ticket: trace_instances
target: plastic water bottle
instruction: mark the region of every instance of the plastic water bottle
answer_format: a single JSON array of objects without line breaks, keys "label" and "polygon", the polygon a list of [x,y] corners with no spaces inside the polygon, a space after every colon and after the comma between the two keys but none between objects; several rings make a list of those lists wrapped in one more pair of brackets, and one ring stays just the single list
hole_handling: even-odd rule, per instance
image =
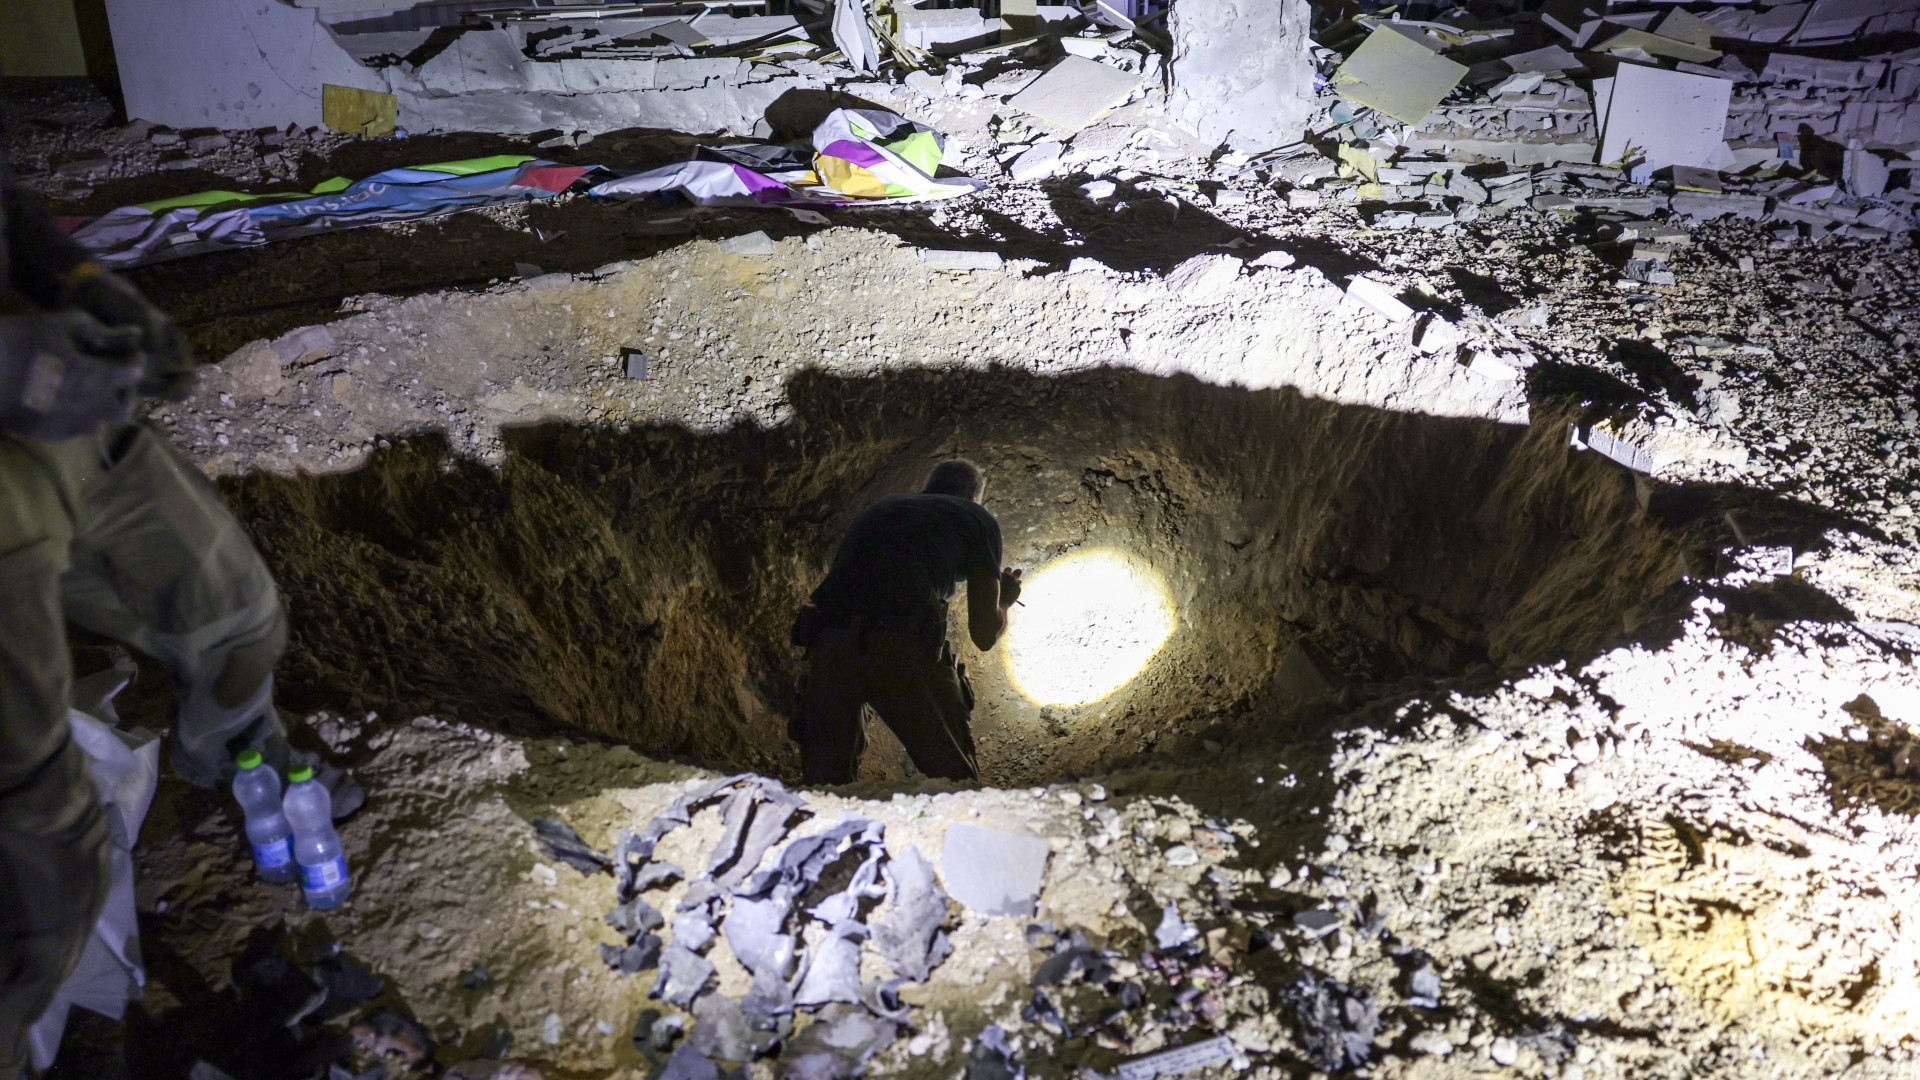
[{"label": "plastic water bottle", "polygon": [[304,897],[309,906],[317,910],[329,910],[340,906],[349,896],[351,885],[340,838],[332,823],[330,795],[325,788],[313,779],[314,771],[310,765],[299,765],[289,772],[290,783],[284,799],[284,812],[293,829],[293,854],[298,866]]},{"label": "plastic water bottle", "polygon": [[265,764],[258,749],[245,749],[237,756],[236,763],[239,769],[232,782],[232,790],[245,815],[245,829],[258,874],[265,882],[284,883],[293,880],[297,872],[292,851],[292,828],[282,808],[280,778],[272,767]]}]

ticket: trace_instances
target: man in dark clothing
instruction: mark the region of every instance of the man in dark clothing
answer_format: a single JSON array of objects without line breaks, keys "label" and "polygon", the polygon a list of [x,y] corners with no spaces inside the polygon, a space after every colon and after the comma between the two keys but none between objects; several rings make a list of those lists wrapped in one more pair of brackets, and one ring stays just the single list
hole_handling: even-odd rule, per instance
[{"label": "man in dark clothing", "polygon": [[929,776],[961,780],[979,779],[969,721],[973,692],[945,639],[947,604],[962,579],[968,583],[968,634],[979,650],[990,650],[1005,630],[1007,612],[1020,595],[1020,570],[1001,570],[1002,540],[998,522],[980,504],[985,478],[973,463],[955,458],[935,466],[921,493],[885,496],[861,514],[844,535],[828,574],[795,622],[794,641],[809,650],[799,709],[789,731],[801,750],[804,779],[811,784],[852,782],[865,742],[861,708],[870,704],[900,740],[918,769]]}]

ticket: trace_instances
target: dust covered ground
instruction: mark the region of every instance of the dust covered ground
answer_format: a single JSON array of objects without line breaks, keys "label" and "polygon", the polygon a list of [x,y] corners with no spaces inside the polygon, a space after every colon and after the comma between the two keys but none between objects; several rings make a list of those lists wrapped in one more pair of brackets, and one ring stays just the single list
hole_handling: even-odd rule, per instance
[{"label": "dust covered ground", "polygon": [[[956,822],[1045,838],[1049,863],[1031,918],[947,908],[951,956],[899,990],[901,1023],[864,1064],[875,1075],[958,1076],[998,1024],[1030,1076],[1063,1076],[1224,1032],[1237,1055],[1197,1075],[1305,1076],[1354,1062],[1374,1076],[1910,1076],[1914,1069],[1920,941],[1913,933],[1920,574],[1912,333],[1915,254],[1906,244],[1788,243],[1740,223],[1698,228],[1670,286],[1618,286],[1599,222],[1520,210],[1442,234],[1374,232],[1351,206],[1296,212],[1264,187],[1213,207],[1165,182],[1095,206],[1072,187],[1006,185],[946,210],[847,215],[821,228],[779,214],[569,201],[186,261],[137,274],[220,362],[191,400],[154,416],[222,485],[279,577],[294,622],[285,701],[369,785],[370,805],[344,829],[358,892],[327,916],[251,879],[226,801],[165,781],[139,856],[149,996],[119,1031],[77,1030],[65,1069],[84,1076],[94,1042],[123,1042],[135,1076],[180,1076],[201,1057],[239,1077],[311,1075],[329,1062],[402,1066],[417,1040],[382,1034],[379,1008],[416,1018],[438,1045],[424,1071],[503,1057],[557,1077],[651,1077],[671,1048],[647,1040],[681,1014],[602,962],[615,879],[558,864],[533,840],[532,820],[558,817],[601,852],[718,774],[795,775],[783,728],[798,662],[784,626],[853,512],[953,452],[981,461],[1015,566],[1101,546],[1131,552],[1161,575],[1183,618],[1155,663],[1110,699],[1040,709],[971,649],[985,788],[965,791],[915,778],[877,725],[862,782],[808,799],[788,846],[851,814],[880,824],[889,864],[941,859]],[[311,967],[343,955],[381,978],[377,999],[287,1024],[255,977],[268,956]],[[1471,369],[1342,296],[1353,274],[1377,276],[1500,362]],[[1599,428],[1647,449],[1653,471],[1639,477],[1568,440]],[[1104,965],[1036,988],[1034,974],[1073,929]],[[697,868],[726,830],[709,806],[661,852]],[[932,270],[922,248],[998,249],[1002,270]],[[747,989],[726,938],[708,948],[720,994]],[[777,240],[771,257],[728,254],[717,241],[763,228]],[[157,728],[165,701],[149,677],[123,711]],[[650,895],[670,917],[687,897],[685,881]],[[871,942],[858,955],[868,982],[889,976]],[[648,379],[623,377],[629,349],[647,355]]]}]

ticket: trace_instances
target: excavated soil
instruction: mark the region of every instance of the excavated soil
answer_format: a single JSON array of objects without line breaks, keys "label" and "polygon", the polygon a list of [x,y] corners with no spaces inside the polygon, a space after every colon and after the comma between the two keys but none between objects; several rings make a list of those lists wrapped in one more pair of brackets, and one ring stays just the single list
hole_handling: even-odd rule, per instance
[{"label": "excavated soil", "polygon": [[[1366,683],[1558,656],[1604,643],[1678,578],[1680,536],[1643,516],[1628,478],[1600,459],[1567,455],[1563,415],[1527,428],[1466,419],[1437,419],[1105,369],[1058,377],[993,371],[841,378],[806,373],[788,383],[789,423],[702,433],[664,425],[617,431],[553,424],[508,433],[501,467],[456,459],[434,438],[379,452],[356,472],[293,478],[256,474],[229,485],[237,509],[271,562],[294,616],[294,644],[283,676],[296,698],[352,710],[438,714],[520,731],[585,731],[718,769],[794,773],[782,717],[790,714],[798,658],[785,633],[849,519],[882,493],[911,489],[934,459],[964,453],[985,466],[1011,565],[1033,568],[1082,549],[1121,549],[1165,577],[1180,618],[1172,639],[1139,679],[1084,707],[1036,707],[1008,682],[1001,656],[962,649],[976,680],[983,775],[992,783],[1023,784],[1076,775],[1232,720],[1270,680],[1287,648],[1304,637],[1337,682]],[[1043,585],[1026,602],[1049,604]]]}]

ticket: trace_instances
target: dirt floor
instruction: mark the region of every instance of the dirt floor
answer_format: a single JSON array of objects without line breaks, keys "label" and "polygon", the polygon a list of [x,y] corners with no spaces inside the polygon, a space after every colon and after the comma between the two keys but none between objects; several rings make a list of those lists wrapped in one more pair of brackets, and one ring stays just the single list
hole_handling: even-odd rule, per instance
[{"label": "dirt floor", "polygon": [[[842,214],[824,228],[782,214],[568,200],[183,261],[135,273],[218,362],[193,399],[153,416],[225,489],[282,583],[294,629],[282,682],[303,738],[354,765],[372,798],[345,831],[357,895],[327,916],[251,879],[231,807],[168,778],[141,840],[139,895],[149,994],[121,1027],[77,1023],[57,1075],[85,1076],[122,1051],[134,1076],[176,1077],[204,1058],[238,1078],[324,1075],[324,1066],[513,1060],[558,1078],[657,1074],[677,1015],[700,1040],[724,1023],[648,998],[653,978],[608,969],[614,879],[578,873],[540,850],[530,822],[559,817],[602,852],[717,773],[796,774],[783,726],[798,662],[785,628],[852,514],[952,452],[981,462],[1014,566],[1101,547],[1125,551],[1164,578],[1180,621],[1142,676],[1091,706],[1038,708],[1011,686],[996,656],[974,654],[983,788],[916,779],[878,725],[860,784],[813,792],[795,844],[849,813],[881,824],[890,865],[944,857],[956,823],[1044,837],[1050,860],[1032,919],[949,906],[950,958],[898,990],[903,1018],[864,1064],[873,1075],[999,1076],[982,1029],[998,1024],[1030,1076],[1108,1073],[1127,1056],[1227,1033],[1238,1060],[1192,1075],[1331,1073],[1353,1045],[1374,1077],[1911,1076],[1920,1016],[1916,891],[1920,458],[1913,400],[1916,257],[1909,244],[1789,243],[1741,222],[1701,227],[1675,261],[1679,285],[1617,287],[1601,221],[1520,210],[1441,234],[1374,231],[1351,205],[1296,212],[1264,187],[1220,204],[1141,174],[1118,209],[1081,198],[1072,180],[998,187],[949,208]],[[1341,293],[1359,272],[1383,278],[1505,361],[1494,374],[1461,366]],[[272,972],[345,960],[379,976],[379,994],[288,1021]],[[205,185],[145,168],[80,190],[43,171],[68,213]],[[1104,975],[1034,986],[1052,947],[1042,919],[1115,953]],[[412,142],[327,144],[301,170],[458,156]],[[708,807],[661,849],[699,867],[728,830]],[[1639,476],[1587,449],[1597,427],[1645,446],[1657,464]],[[933,271],[923,248],[997,249],[1002,270]],[[111,112],[73,93],[41,113],[112,135]],[[129,722],[163,726],[166,696],[149,676],[128,692]],[[748,980],[729,938],[710,948],[721,994],[740,996]],[[773,256],[728,255],[715,241],[760,229],[777,238]],[[801,1075],[785,1054],[751,1064],[753,1076]],[[977,158],[993,136],[944,114]],[[690,898],[683,881],[654,896],[669,915]],[[46,126],[17,144],[52,165]],[[648,356],[647,380],[623,376],[630,349]],[[869,946],[860,971],[878,985],[887,973]]]}]

